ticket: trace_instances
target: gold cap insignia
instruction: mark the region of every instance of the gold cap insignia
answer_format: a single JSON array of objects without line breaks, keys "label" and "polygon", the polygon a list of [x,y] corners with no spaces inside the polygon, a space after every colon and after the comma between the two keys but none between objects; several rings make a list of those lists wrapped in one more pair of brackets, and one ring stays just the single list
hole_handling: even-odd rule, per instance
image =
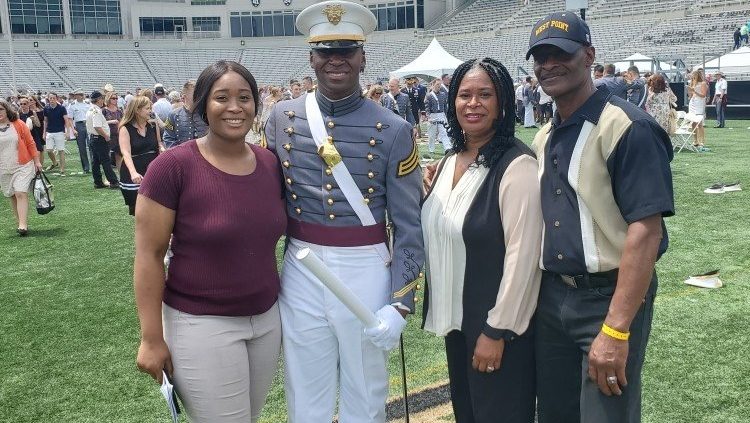
[{"label": "gold cap insignia", "polygon": [[333,4],[325,7],[322,12],[326,16],[328,20],[331,24],[336,25],[341,21],[342,17],[346,12],[341,4]]}]

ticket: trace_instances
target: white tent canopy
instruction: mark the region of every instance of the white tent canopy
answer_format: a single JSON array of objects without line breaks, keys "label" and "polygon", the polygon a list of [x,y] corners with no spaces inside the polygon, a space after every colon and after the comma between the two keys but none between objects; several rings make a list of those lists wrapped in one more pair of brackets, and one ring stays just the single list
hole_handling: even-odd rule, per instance
[{"label": "white tent canopy", "polygon": [[707,73],[711,73],[711,70],[718,69],[725,73],[745,73],[750,72],[750,47],[745,46],[703,64]]},{"label": "white tent canopy", "polygon": [[422,54],[410,63],[390,73],[391,77],[398,77],[415,76],[439,78],[444,74],[453,72],[463,61],[456,58],[446,51],[445,51],[435,37]]},{"label": "white tent canopy", "polygon": [[[655,60],[652,58],[640,53],[636,53],[613,64],[618,71],[624,71],[633,65],[637,66],[641,72],[652,72],[656,71]],[[664,62],[659,62],[660,70],[670,70],[674,68],[671,64]]]}]

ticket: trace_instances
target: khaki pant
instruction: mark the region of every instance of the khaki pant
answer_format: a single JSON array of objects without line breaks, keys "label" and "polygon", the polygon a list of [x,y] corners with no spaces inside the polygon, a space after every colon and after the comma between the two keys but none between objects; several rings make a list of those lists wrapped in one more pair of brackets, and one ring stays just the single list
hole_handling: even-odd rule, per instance
[{"label": "khaki pant", "polygon": [[281,339],[281,328],[278,304],[274,304],[267,312],[255,316],[237,317],[202,315],[190,315],[163,304],[164,336],[169,347],[174,368],[173,382],[179,397],[185,408],[190,421],[194,423],[257,422],[278,365]]}]

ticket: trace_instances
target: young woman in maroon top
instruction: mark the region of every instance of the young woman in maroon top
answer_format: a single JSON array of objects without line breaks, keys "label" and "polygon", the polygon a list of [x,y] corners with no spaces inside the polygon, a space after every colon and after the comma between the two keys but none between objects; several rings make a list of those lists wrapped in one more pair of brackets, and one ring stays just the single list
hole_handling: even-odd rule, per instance
[{"label": "young woman in maroon top", "polygon": [[[254,120],[259,101],[257,85],[252,75],[237,62],[220,61],[204,70],[197,81],[195,91],[195,112],[209,124],[209,132],[205,137],[182,144],[159,155],[148,168],[140,187],[135,215],[135,294],[141,328],[141,341],[137,358],[138,367],[161,383],[163,370],[171,377],[191,422],[218,422],[231,413],[239,421],[257,421],[278,364],[281,330],[277,299],[280,286],[274,247],[286,229],[286,217],[279,162],[270,151],[245,143],[244,139]],[[171,234],[173,258],[165,278],[163,259]]]}]

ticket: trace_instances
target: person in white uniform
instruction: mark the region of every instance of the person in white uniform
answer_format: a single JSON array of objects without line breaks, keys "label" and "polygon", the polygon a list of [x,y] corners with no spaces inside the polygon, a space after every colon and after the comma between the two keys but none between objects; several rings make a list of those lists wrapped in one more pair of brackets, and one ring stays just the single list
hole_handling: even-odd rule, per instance
[{"label": "person in white uniform", "polygon": [[[289,423],[323,423],[332,421],[338,396],[338,420],[344,423],[385,423],[385,404],[388,393],[387,351],[395,347],[406,322],[404,318],[414,307],[413,291],[425,260],[420,220],[421,172],[411,124],[389,110],[362,96],[359,76],[366,66],[364,40],[376,28],[376,18],[365,6],[345,1],[326,1],[307,7],[300,14],[295,24],[311,45],[310,62],[318,81],[318,90],[277,104],[270,113],[261,142],[278,156],[284,173],[288,219],[288,245],[283,264],[279,302],[282,322],[286,396]],[[363,325],[294,255],[302,247],[309,247],[324,263],[382,322],[377,328],[365,330]],[[386,213],[393,227],[392,250],[388,248]]]},{"label": "person in white uniform", "polygon": [[524,111],[524,127],[527,128],[536,127],[536,122],[534,116],[534,106],[533,102],[534,90],[531,77],[527,75],[526,82],[524,85],[523,91]]}]

